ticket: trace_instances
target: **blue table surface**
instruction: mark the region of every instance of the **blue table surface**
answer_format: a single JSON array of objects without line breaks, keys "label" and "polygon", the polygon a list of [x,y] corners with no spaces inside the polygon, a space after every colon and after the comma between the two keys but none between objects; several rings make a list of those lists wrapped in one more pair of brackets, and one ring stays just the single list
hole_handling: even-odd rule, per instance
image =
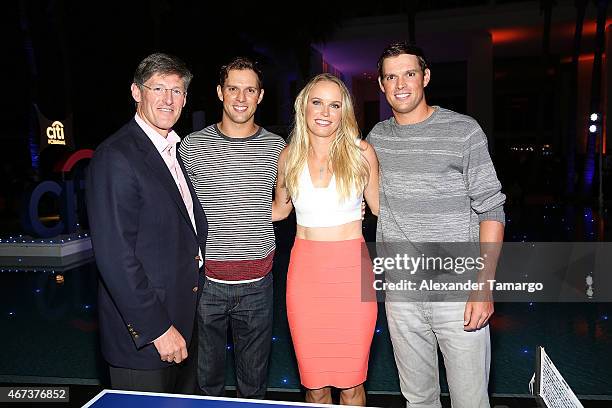
[{"label": "blue table surface", "polygon": [[290,406],[297,407],[330,407],[330,405],[313,404],[292,402],[267,401],[226,398],[219,398],[195,396],[164,394],[131,392],[110,390],[104,390],[82,408],[113,408],[117,407],[150,408],[194,408],[198,407],[215,408],[277,408]]}]

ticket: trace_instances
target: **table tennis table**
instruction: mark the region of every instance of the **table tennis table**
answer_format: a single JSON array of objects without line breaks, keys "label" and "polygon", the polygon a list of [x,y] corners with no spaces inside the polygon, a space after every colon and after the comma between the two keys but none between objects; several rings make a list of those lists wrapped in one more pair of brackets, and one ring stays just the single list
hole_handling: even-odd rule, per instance
[{"label": "table tennis table", "polygon": [[90,401],[82,407],[85,408],[121,408],[125,407],[138,408],[233,408],[285,408],[289,406],[296,407],[332,407],[332,405],[304,403],[302,402],[288,402],[264,400],[252,400],[236,398],[210,397],[186,395],[112,390],[103,390]]}]

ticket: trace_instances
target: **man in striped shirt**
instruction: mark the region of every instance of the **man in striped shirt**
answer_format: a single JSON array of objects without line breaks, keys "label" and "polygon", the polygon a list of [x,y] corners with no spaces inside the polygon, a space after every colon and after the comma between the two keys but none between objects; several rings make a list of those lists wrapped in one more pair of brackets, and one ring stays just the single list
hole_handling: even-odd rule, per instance
[{"label": "man in striped shirt", "polygon": [[[486,136],[473,118],[427,104],[424,92],[431,74],[421,50],[411,44],[395,43],[385,48],[378,62],[379,83],[394,116],[377,124],[368,135],[368,140],[375,148],[380,164],[380,209],[377,228],[377,241],[384,243],[412,243],[479,242],[481,252],[486,248],[484,268],[478,278],[492,278],[504,229],[503,194],[487,149]],[[490,292],[466,294],[464,301],[415,301],[407,295],[400,299],[387,292],[386,313],[403,395],[407,398],[407,407],[441,408],[438,363],[438,344],[443,354],[452,405],[456,408],[489,408],[487,391],[490,357],[490,345],[488,321],[494,310]],[[432,298],[423,295],[419,300]]]},{"label": "man in striped shirt", "polygon": [[275,241],[271,210],[272,192],[275,184],[278,156],[286,144],[281,137],[269,132],[255,123],[254,114],[263,97],[262,78],[259,68],[250,59],[239,57],[221,68],[217,94],[223,106],[222,118],[220,122],[187,136],[181,144],[179,152],[203,209],[207,212],[209,227],[209,243],[206,248],[205,267],[206,280],[198,308],[199,318],[199,347],[198,382],[204,395],[223,396],[225,389],[225,371],[228,324],[231,328],[235,354],[238,397],[264,398],[267,386],[268,363],[272,336],[273,286],[271,271],[275,247]]}]

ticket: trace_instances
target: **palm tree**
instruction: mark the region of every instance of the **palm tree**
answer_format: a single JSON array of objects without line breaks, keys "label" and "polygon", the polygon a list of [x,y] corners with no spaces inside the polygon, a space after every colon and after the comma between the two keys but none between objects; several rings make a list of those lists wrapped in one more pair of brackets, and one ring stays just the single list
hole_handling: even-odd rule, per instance
[{"label": "palm tree", "polygon": [[[597,5],[597,17],[596,40],[592,75],[590,112],[601,114],[601,85],[602,55],[604,51],[605,41],[605,34],[606,16],[608,4],[608,0],[595,0]],[[597,139],[598,135],[602,135],[602,131],[601,126],[597,126],[597,132],[588,132],[585,159],[585,164],[583,174],[583,192],[588,198],[592,194],[593,180],[595,173],[595,159]]]},{"label": "palm tree", "polygon": [[566,194],[573,195],[575,188],[575,179],[576,175],[575,166],[576,144],[576,119],[577,105],[578,71],[579,57],[581,50],[581,45],[583,26],[588,0],[575,0],[576,17],[570,77],[570,94],[568,106],[567,153],[566,184]]},{"label": "palm tree", "polygon": [[[540,0],[540,10],[544,17],[544,22],[542,42],[542,52],[540,62],[540,66],[539,75],[541,83],[549,90],[550,77],[546,74],[548,70],[550,62],[550,38],[552,14],[553,7],[556,3],[556,0]],[[545,120],[545,107],[548,102],[546,92],[541,92],[540,91],[538,101],[537,129],[536,136],[537,142],[541,142],[541,139],[544,133],[543,129]],[[539,161],[539,156],[535,159]]]}]

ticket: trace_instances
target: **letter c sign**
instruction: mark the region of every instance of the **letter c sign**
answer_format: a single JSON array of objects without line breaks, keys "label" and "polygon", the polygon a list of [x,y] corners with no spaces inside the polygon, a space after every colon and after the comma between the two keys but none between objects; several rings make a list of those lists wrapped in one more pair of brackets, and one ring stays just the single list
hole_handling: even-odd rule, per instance
[{"label": "letter c sign", "polygon": [[[65,180],[60,183],[52,181],[43,181],[28,193],[25,202],[27,203],[22,214],[22,226],[25,232],[31,235],[43,238],[47,238],[56,236],[62,233],[71,233],[76,231],[77,217],[77,198],[75,188],[75,180]],[[52,226],[46,226],[41,222],[38,209],[41,198],[47,193],[52,194],[59,198],[60,206],[60,221],[56,224]],[[56,164],[54,171],[64,174],[72,170],[75,164],[84,159],[90,159],[93,155],[93,150],[89,149],[82,149],[71,154],[64,160]]]}]

